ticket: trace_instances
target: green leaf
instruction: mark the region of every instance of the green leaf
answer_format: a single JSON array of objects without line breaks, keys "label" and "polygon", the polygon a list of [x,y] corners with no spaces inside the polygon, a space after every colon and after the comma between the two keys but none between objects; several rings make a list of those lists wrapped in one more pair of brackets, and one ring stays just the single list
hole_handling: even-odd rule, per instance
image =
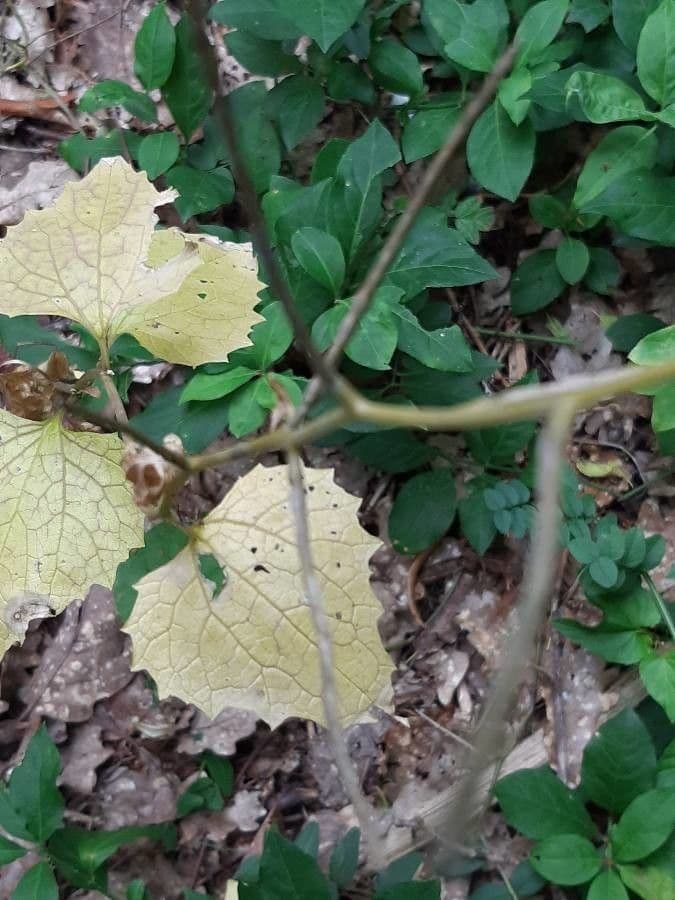
[{"label": "green leaf", "polygon": [[402,137],[402,147],[404,159],[408,164],[435,153],[444,144],[462,112],[458,105],[438,108],[422,109],[406,122]]},{"label": "green leaf", "polygon": [[632,362],[638,365],[656,365],[666,362],[675,358],[675,324],[654,332],[644,337],[630,353],[629,358]]},{"label": "green leaf", "polygon": [[329,865],[329,874],[332,881],[340,888],[346,888],[354,878],[358,867],[360,836],[360,830],[354,827],[348,830],[336,845],[331,854]]},{"label": "green leaf", "polygon": [[359,460],[377,470],[394,474],[413,470],[427,464],[437,455],[437,451],[417,439],[411,432],[396,429],[363,435],[347,445],[349,452]]},{"label": "green leaf", "polygon": [[497,94],[499,102],[506,111],[515,126],[519,126],[525,119],[531,107],[531,98],[523,96],[530,91],[532,84],[532,76],[527,68],[518,68],[500,83]]},{"label": "green leaf", "polygon": [[468,197],[457,204],[453,210],[454,224],[458,232],[470,243],[475,245],[479,243],[481,232],[490,230],[494,222],[494,212],[491,207],[482,205],[479,197]]},{"label": "green leaf", "polygon": [[572,0],[572,4],[570,12],[567,19],[567,22],[581,24],[587,34],[606,22],[610,14],[610,10],[607,4],[606,0]]},{"label": "green leaf", "polygon": [[440,882],[436,881],[413,882],[403,883],[384,890],[380,890],[374,895],[373,900],[441,900],[440,886]]},{"label": "green leaf", "polygon": [[644,900],[670,900],[675,894],[675,879],[668,873],[656,868],[641,866],[627,866],[623,865],[618,867],[623,883]]},{"label": "green leaf", "polygon": [[309,226],[297,230],[292,238],[291,245],[296,258],[305,271],[316,281],[331,291],[334,297],[339,297],[345,274],[345,261],[341,245],[336,238],[322,230]]},{"label": "green leaf", "polygon": [[410,299],[429,287],[440,287],[463,286],[495,278],[496,274],[491,265],[479,256],[459,234],[445,225],[445,215],[429,208],[422,211],[404,242],[403,246],[388,273],[388,280],[402,289]]},{"label": "green leaf", "polygon": [[497,782],[494,792],[508,822],[526,836],[540,841],[561,834],[573,834],[589,838],[594,836],[596,828],[579,797],[562,783],[548,766],[535,769],[522,770],[509,775]]},{"label": "green leaf", "polygon": [[666,245],[675,245],[675,178],[646,173],[639,173],[615,182],[593,200],[586,204],[585,211],[598,213],[609,217],[619,230],[634,237]]},{"label": "green leaf", "polygon": [[223,797],[230,797],[234,791],[234,774],[232,766],[229,760],[210,751],[205,751],[201,756],[201,763],[209,776],[218,787]]},{"label": "green leaf", "polygon": [[647,18],[640,34],[637,50],[637,70],[639,79],[646,92],[660,105],[665,106],[675,101],[675,0],[663,0],[654,12]]},{"label": "green leaf", "polygon": [[187,165],[178,164],[166,172],[166,181],[179,192],[179,196],[174,202],[183,222],[197,214],[207,212],[232,202],[234,195],[234,183],[229,169],[224,165],[210,171],[200,170]]},{"label": "green leaf", "polygon": [[331,98],[339,102],[355,101],[367,105],[372,105],[376,99],[376,91],[370,78],[357,64],[349,60],[342,60],[334,63],[329,72],[326,86],[328,94]]},{"label": "green leaf", "polygon": [[232,435],[238,438],[248,435],[262,426],[268,417],[268,409],[261,406],[258,401],[257,397],[259,390],[260,379],[237,390],[232,396],[230,404],[228,424],[228,429]]},{"label": "green leaf", "polygon": [[47,360],[53,351],[58,351],[64,354],[70,363],[84,370],[95,367],[97,363],[97,351],[92,351],[86,346],[75,346],[67,341],[61,333],[41,324],[36,316],[10,316],[0,315],[0,344],[6,353],[11,357],[17,358],[32,365],[37,365]]},{"label": "green leaf", "polygon": [[311,181],[313,185],[327,178],[333,178],[337,173],[337,169],[340,161],[350,144],[350,142],[343,139],[333,138],[323,145],[315,157],[312,170]]},{"label": "green leaf", "polygon": [[248,72],[272,78],[276,78],[282,75],[298,71],[301,67],[299,60],[285,49],[283,42],[267,40],[243,30],[237,30],[224,35],[224,43],[229,52]]},{"label": "green leaf", "polygon": [[121,135],[124,133],[117,128],[109,133],[100,135],[88,140],[80,131],[59,143],[58,148],[59,154],[72,168],[80,173],[84,173],[86,169],[90,168],[103,158],[121,155],[123,151]]},{"label": "green leaf", "polygon": [[456,34],[444,44],[444,55],[451,60],[473,71],[489,73],[504,45],[506,32],[509,22],[509,13],[504,0],[479,0],[471,5],[448,0],[449,9],[447,13],[456,23],[452,29]]},{"label": "green leaf", "polygon": [[556,257],[556,250],[538,250],[526,258],[519,266],[513,276],[511,283],[511,304],[513,313],[520,316],[529,314],[547,306],[564,291],[566,284],[559,272]]},{"label": "green leaf", "polygon": [[0,866],[7,865],[17,859],[21,858],[28,852],[26,848],[17,845],[0,834]]},{"label": "green leaf", "polygon": [[221,0],[210,9],[209,16],[212,20],[235,28],[239,28],[264,39],[273,40],[297,39],[303,31],[284,15],[284,4],[278,0]]},{"label": "green leaf", "polygon": [[270,115],[267,98],[268,93],[263,82],[253,81],[243,85],[230,93],[227,98],[239,141],[240,150],[246,163],[249,174],[257,191],[262,192],[268,189],[271,177],[278,173],[281,161],[281,151],[277,134]]},{"label": "green leaf", "polygon": [[453,472],[446,469],[439,469],[430,472],[422,473],[408,480],[397,495],[389,516],[388,533],[394,549],[398,554],[415,555],[428,548],[443,536],[449,529],[455,516],[457,504]]},{"label": "green leaf", "polygon": [[492,543],[497,533],[492,512],[486,507],[483,490],[472,490],[468,495],[459,501],[458,508],[459,519],[462,532],[478,555],[484,555]]},{"label": "green leaf", "polygon": [[284,16],[294,23],[301,32],[312,37],[323,51],[327,52],[331,45],[353,25],[364,6],[365,0],[285,0],[281,6]]},{"label": "green leaf", "polygon": [[669,430],[675,428],[675,383],[659,390],[654,397],[652,419],[652,426],[655,432],[664,432]]},{"label": "green leaf", "polygon": [[229,395],[256,376],[256,372],[243,366],[235,366],[231,369],[215,374],[209,374],[205,372],[199,372],[187,382],[180,396],[180,402],[185,403],[189,401],[206,401],[213,400]]},{"label": "green leaf", "polygon": [[619,571],[615,562],[610,558],[602,556],[590,562],[589,569],[589,573],[592,579],[602,587],[607,589],[611,588],[617,583],[619,576]]},{"label": "green leaf", "polygon": [[218,811],[223,808],[223,797],[218,787],[212,779],[207,777],[202,777],[190,784],[186,790],[178,797],[176,811],[177,818],[183,818],[193,812],[200,810]]},{"label": "green leaf", "polygon": [[619,316],[606,331],[606,335],[612,344],[613,349],[619,352],[630,353],[643,338],[665,327],[665,323],[655,316],[645,313],[636,313],[628,315]]},{"label": "green leaf", "polygon": [[351,143],[341,158],[338,168],[338,175],[347,184],[353,182],[364,195],[376,176],[380,174],[400,161],[400,152],[397,144],[379,119],[375,119],[364,134]]},{"label": "green leaf", "polygon": [[632,801],[619,820],[610,830],[610,840],[613,858],[621,863],[630,863],[642,859],[659,848],[669,837],[675,827],[675,789],[654,789],[642,794]]},{"label": "green leaf", "polygon": [[470,453],[476,460],[484,465],[495,466],[508,466],[512,465],[515,455],[526,448],[534,436],[536,429],[535,423],[526,421],[484,429],[479,429],[465,433],[465,439]]},{"label": "green leaf", "polygon": [[266,306],[263,311],[265,322],[260,322],[254,326],[250,333],[253,344],[253,348],[245,348],[244,352],[236,351],[240,355],[249,357],[253,367],[265,370],[282,357],[290,346],[293,339],[293,331],[287,316],[280,301],[275,301]]},{"label": "green leaf", "polygon": [[155,122],[157,117],[154,103],[146,94],[136,91],[124,82],[111,79],[100,82],[88,89],[82,96],[78,105],[80,110],[87,113],[93,113],[103,108],[122,106],[132,115],[144,121]]},{"label": "green leaf", "polygon": [[175,133],[170,131],[164,131],[148,135],[141,140],[139,147],[138,160],[140,167],[146,171],[149,179],[153,180],[168,170],[174,164],[178,157],[180,148],[178,139]]},{"label": "green leaf", "polygon": [[187,143],[195,131],[202,123],[211,106],[212,95],[194,31],[194,25],[190,13],[184,13],[175,27],[176,44],[174,61],[170,76],[165,82],[162,89],[162,96]]},{"label": "green leaf", "polygon": [[228,400],[217,400],[205,403],[180,403],[181,387],[176,387],[160,392],[142,412],[131,418],[131,424],[149,437],[161,443],[166,434],[176,433],[180,438],[187,453],[199,453],[223,433],[227,425],[229,405]]},{"label": "green leaf", "polygon": [[58,828],[62,821],[64,805],[63,797],[56,786],[56,781],[61,768],[60,756],[43,723],[31,738],[21,764],[14,769],[9,780],[8,791],[12,806],[24,817],[27,830],[36,841],[43,842]]},{"label": "green leaf", "polygon": [[145,18],[135,38],[134,51],[134,72],[147,91],[162,87],[170,75],[173,67],[176,43],[176,35],[167,14],[165,3],[157,3]]},{"label": "green leaf", "polygon": [[424,87],[422,72],[417,56],[410,50],[402,44],[392,39],[385,39],[374,43],[367,61],[373,75],[374,79],[379,86],[394,93],[415,97],[422,93]]},{"label": "green leaf", "polygon": [[395,306],[392,312],[399,318],[398,339],[398,348],[433,369],[451,372],[473,372],[473,360],[470,348],[459,326],[455,325],[431,331],[423,329],[417,318],[407,307]]},{"label": "green leaf", "polygon": [[570,640],[610,662],[626,665],[635,665],[651,653],[651,640],[649,635],[637,631],[602,625],[593,628],[585,626],[573,620],[562,619],[554,622],[557,630]]},{"label": "green leaf", "polygon": [[568,284],[573,285],[581,281],[589,267],[590,257],[588,248],[584,242],[574,238],[566,237],[561,242],[556,250],[556,263],[560,274]]},{"label": "green leaf", "polygon": [[532,195],[529,200],[529,209],[530,213],[537,222],[546,228],[559,229],[564,229],[568,223],[569,215],[569,207],[556,197],[546,193]]},{"label": "green leaf", "polygon": [[602,866],[602,859],[599,852],[589,840],[576,834],[557,834],[542,841],[531,852],[530,859],[534,869],[547,880],[559,885],[578,885],[586,883],[599,873]]},{"label": "green leaf", "polygon": [[592,247],[590,251],[590,264],[584,279],[584,283],[589,289],[601,294],[610,294],[612,290],[617,287],[621,278],[621,269],[615,256],[608,250],[604,248]]},{"label": "green leaf", "polygon": [[656,754],[649,732],[638,715],[631,709],[626,709],[605,723],[585,748],[582,765],[581,790],[592,802],[616,815],[620,815],[635,798],[654,786],[657,765]]},{"label": "green leaf", "polygon": [[532,169],[536,140],[534,129],[530,121],[526,120],[520,126],[515,126],[501,104],[496,100],[481,115],[472,129],[467,142],[467,160],[473,177],[484,187],[497,195],[512,201],[516,200]]},{"label": "green leaf", "polygon": [[268,832],[265,838],[264,851],[260,861],[260,886],[263,900],[332,900],[329,884],[315,860],[283,838],[273,829]]},{"label": "green leaf", "polygon": [[525,13],[516,31],[515,40],[519,47],[514,66],[531,65],[536,63],[542,51],[552,43],[561,27],[569,9],[569,0],[542,0],[542,2],[536,3]]},{"label": "green leaf", "polygon": [[670,650],[660,655],[654,654],[643,660],[640,664],[640,676],[647,691],[664,709],[671,721],[675,722],[675,650]]},{"label": "green leaf", "polygon": [[321,120],[325,111],[325,97],[319,80],[303,75],[294,75],[285,79],[268,93],[268,101],[271,117],[277,122],[283,142],[287,150],[293,149],[306,137],[311,133]]},{"label": "green leaf", "polygon": [[648,16],[656,9],[661,0],[612,0],[612,15],[614,27],[621,40],[630,51],[636,53],[640,34]]},{"label": "green leaf", "polygon": [[631,121],[637,119],[649,118],[649,114],[639,94],[631,88],[623,81],[613,76],[595,72],[577,71],[570,78],[566,85],[566,94],[568,99],[573,96],[577,98],[583,112],[590,122],[597,124],[603,124],[619,121]]},{"label": "green leaf", "polygon": [[31,868],[24,874],[11,895],[13,900],[58,900],[59,894],[56,880],[50,866],[47,862],[39,862]]},{"label": "green leaf", "polygon": [[126,894],[126,900],[150,900],[146,890],[144,881],[141,879],[136,879],[127,885]]},{"label": "green leaf", "polygon": [[591,885],[587,896],[587,900],[630,900],[620,877],[614,869],[607,869],[596,876]]},{"label": "green leaf", "polygon": [[106,860],[121,847],[142,838],[147,838],[161,842],[165,850],[174,849],[176,842],[176,828],[170,824],[134,826],[108,831],[88,831],[83,828],[69,826],[56,832],[48,843],[49,854],[61,874],[73,886],[85,889],[91,888],[101,891],[107,891],[107,878],[103,866]]},{"label": "green leaf", "polygon": [[598,145],[589,155],[580,174],[573,200],[576,207],[580,209],[600,194],[615,181],[638,169],[649,170],[655,165],[658,147],[658,142],[654,131],[637,126],[622,126],[605,135]]},{"label": "green leaf", "polygon": [[164,565],[176,556],[188,544],[188,538],[185,532],[168,522],[163,522],[156,525],[146,532],[144,538],[144,547],[132,551],[128,559],[119,565],[113,586],[113,593],[117,615],[121,622],[125,622],[131,614],[137,595],[134,585],[144,576]]},{"label": "green leaf", "polygon": [[375,885],[377,892],[383,892],[412,880],[419,869],[423,861],[422,855],[416,851],[412,851],[395,860],[376,876]]}]

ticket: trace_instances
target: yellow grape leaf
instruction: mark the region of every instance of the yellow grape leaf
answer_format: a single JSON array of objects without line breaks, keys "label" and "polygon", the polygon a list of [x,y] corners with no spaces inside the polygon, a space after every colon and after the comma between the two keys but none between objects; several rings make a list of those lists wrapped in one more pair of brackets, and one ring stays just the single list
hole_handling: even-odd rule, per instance
[{"label": "yellow grape leaf", "polygon": [[[195,241],[175,230],[156,232],[151,242],[149,260],[158,259],[166,265],[166,260],[182,256],[191,246],[195,247],[200,263],[184,280],[178,291],[146,306],[134,308],[119,318],[120,329],[132,334],[151,352],[161,358],[176,363],[193,366],[204,362],[224,360],[230,351],[251,344],[248,333],[254,324],[264,319],[253,310],[257,292],[264,286],[257,281],[256,264],[250,246],[231,243],[213,243],[205,238]],[[233,302],[233,298],[244,298],[246,302]],[[223,320],[226,316],[226,326],[223,330]]]},{"label": "yellow grape leaf", "polygon": [[21,223],[8,229],[7,235],[0,243],[0,291],[5,315],[53,314],[67,317],[85,326],[106,349],[121,332],[130,331],[145,345],[168,361],[192,365],[225,360],[230,351],[247,343],[246,333],[261,317],[253,310],[260,287],[250,245],[222,244],[209,240],[187,242],[181,237],[158,264],[152,265],[148,259],[155,236],[156,207],[173,201],[175,191],[158,192],[143,173],[136,172],[123,158],[102,159],[82,181],[68,183],[51,208],[28,212]]},{"label": "yellow grape leaf", "polygon": [[143,516],[133,502],[131,485],[126,481],[120,465],[124,446],[117,436],[64,430],[58,416],[43,422],[32,422],[0,410],[0,640],[0,652],[4,651],[22,636],[21,617],[26,598],[30,598],[30,605],[60,611],[73,599],[83,596],[93,582],[110,587],[118,564],[126,558],[130,549],[143,543]]},{"label": "yellow grape leaf", "polygon": [[[156,681],[161,696],[175,695],[196,705],[213,717],[226,706],[249,708],[274,727],[289,716],[323,721],[318,651],[309,609],[303,597],[301,573],[288,501],[287,467],[257,467],[237,481],[223,500],[192,533],[191,543],[169,563],[144,577],[135,585],[138,595],[132,615],[124,627],[133,639],[133,667],[147,669]],[[335,485],[331,470],[310,469],[305,472],[314,558],[326,608],[331,621],[335,655],[335,677],[344,724],[360,719],[374,702],[387,706],[391,695],[390,678],[393,666],[378,637],[377,622],[382,610],[369,585],[368,559],[380,542],[361,529],[356,516],[359,500]],[[209,553],[218,560],[225,575],[225,585],[214,597],[214,581],[203,575],[199,560]]]}]

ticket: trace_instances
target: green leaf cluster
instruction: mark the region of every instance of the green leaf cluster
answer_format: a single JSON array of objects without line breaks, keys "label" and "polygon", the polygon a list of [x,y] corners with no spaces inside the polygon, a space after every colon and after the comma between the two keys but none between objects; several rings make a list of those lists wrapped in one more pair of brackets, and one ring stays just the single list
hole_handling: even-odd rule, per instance
[{"label": "green leaf cluster", "polygon": [[584,750],[580,786],[575,791],[566,787],[548,767],[514,772],[497,782],[494,793],[509,824],[536,842],[530,854],[531,865],[546,880],[561,886],[587,886],[589,898],[627,899],[630,891],[647,900],[672,896],[675,891],[675,870],[673,866],[673,849],[675,838],[675,792],[673,777],[674,741],[658,757],[650,732],[638,714],[628,708],[605,723]]}]

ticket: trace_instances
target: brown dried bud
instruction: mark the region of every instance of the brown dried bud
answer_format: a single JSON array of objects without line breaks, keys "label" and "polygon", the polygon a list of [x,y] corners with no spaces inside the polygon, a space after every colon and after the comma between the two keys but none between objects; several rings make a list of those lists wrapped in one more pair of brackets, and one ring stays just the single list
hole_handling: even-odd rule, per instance
[{"label": "brown dried bud", "polygon": [[71,380],[73,376],[66,357],[57,351],[52,353],[46,362],[37,369],[19,360],[8,360],[0,365],[0,389],[6,409],[17,416],[35,421],[43,421],[54,415],[63,405],[66,396],[57,388],[58,383]]},{"label": "brown dried bud", "polygon": [[[121,464],[127,480],[132,483],[134,490],[134,499],[138,507],[150,518],[155,518],[171,501],[176,491],[182,485],[182,470],[149,448],[127,441],[127,448]],[[171,434],[164,437],[163,446],[177,454],[183,452],[182,442],[179,436]]]}]

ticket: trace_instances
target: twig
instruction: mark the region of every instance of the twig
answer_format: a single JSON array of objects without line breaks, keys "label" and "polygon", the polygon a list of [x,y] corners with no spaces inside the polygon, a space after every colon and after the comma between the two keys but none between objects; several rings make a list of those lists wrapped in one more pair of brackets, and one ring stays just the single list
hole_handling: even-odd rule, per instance
[{"label": "twig", "polygon": [[287,459],[290,488],[290,503],[295,529],[297,549],[302,571],[303,588],[316,635],[322,686],[322,698],[329,742],[341,781],[349,797],[367,843],[367,851],[369,859],[374,868],[380,869],[382,865],[381,842],[374,811],[363,795],[357,774],[348,752],[341,725],[335,679],[333,645],[329,623],[324,607],[319,583],[316,577],[312,551],[302,467],[297,450],[293,448],[288,451]]},{"label": "twig", "polygon": [[248,215],[255,248],[263,264],[266,279],[273,294],[282,304],[293,330],[296,341],[319,379],[339,395],[341,393],[339,380],[331,366],[327,364],[312,340],[308,327],[299,312],[274,252],[256,190],[240,147],[236,127],[232,117],[228,97],[223,94],[215,53],[205,30],[206,14],[203,0],[193,0],[188,5],[188,11],[191,16],[204,72],[215,96],[214,115],[228,150],[231,165],[243,208]]},{"label": "twig", "polygon": [[[353,298],[348,312],[341,323],[334,340],[325,357],[328,364],[332,367],[336,366],[360,319],[368,307],[379,285],[385,276],[431,193],[436,183],[463,142],[472,126],[493,97],[500,82],[510,70],[515,54],[515,47],[511,45],[497,62],[491,73],[487,76],[478,92],[464,110],[445,143],[431,162],[415,193],[393,228],[373,264]],[[304,407],[309,408],[321,390],[320,382],[314,378],[306,391]]]},{"label": "twig", "polygon": [[553,409],[540,437],[538,447],[537,492],[539,502],[536,523],[518,614],[518,625],[504,653],[504,660],[490,698],[486,704],[474,739],[475,751],[468,773],[461,784],[459,807],[462,811],[462,816],[453,816],[447,823],[440,838],[446,845],[453,846],[466,837],[467,824],[480,809],[484,798],[475,789],[488,760],[503,756],[504,744],[503,729],[518,686],[529,663],[537,634],[552,586],[555,574],[555,558],[558,548],[558,495],[563,456],[570,426],[577,407],[573,400],[568,398]]},{"label": "twig", "polygon": [[519,332],[517,331],[506,331],[480,327],[475,328],[478,334],[490,337],[496,337],[510,340],[539,343],[545,343],[569,346],[575,346],[575,342],[570,338],[557,337],[550,335],[543,335]]},{"label": "twig", "polygon": [[675,626],[669,610],[660,593],[657,589],[651,577],[645,573],[644,578],[650,593],[658,609],[664,624],[667,628],[673,641],[675,641]]},{"label": "twig", "polygon": [[65,407],[69,415],[80,421],[94,424],[111,432],[117,432],[131,438],[137,443],[150,449],[169,462],[187,472],[191,471],[188,464],[189,458],[172,451],[141,432],[127,422],[100,414],[92,410],[80,407],[72,403],[66,403]]}]

